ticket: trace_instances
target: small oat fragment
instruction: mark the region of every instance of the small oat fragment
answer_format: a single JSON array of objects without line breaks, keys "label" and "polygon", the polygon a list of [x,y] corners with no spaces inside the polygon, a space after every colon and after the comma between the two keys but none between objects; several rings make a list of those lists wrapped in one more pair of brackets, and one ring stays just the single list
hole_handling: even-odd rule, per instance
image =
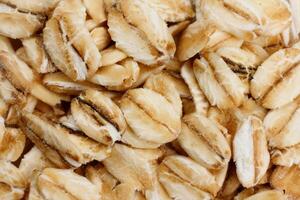
[{"label": "small oat fragment", "polygon": [[119,62],[127,57],[127,55],[119,49],[113,46],[111,47],[106,49],[101,52],[102,55],[101,62],[103,66],[107,66],[115,64]]},{"label": "small oat fragment", "polygon": [[2,100],[6,103],[15,103],[20,95],[16,88],[12,85],[10,81],[6,79],[5,75],[3,71],[1,71],[0,74],[0,95]]},{"label": "small oat fragment", "polygon": [[241,40],[234,37],[233,37],[227,33],[223,31],[221,31],[217,29],[213,32],[209,38],[209,41],[208,41],[204,50],[208,50],[213,49],[211,50],[215,49],[215,47],[227,41],[227,40],[231,40],[231,39],[235,38],[236,45],[238,41],[242,41]]},{"label": "small oat fragment", "polygon": [[226,180],[225,181],[221,190],[219,191],[218,196],[220,198],[229,198],[235,195],[237,192],[240,186],[240,182],[239,181],[236,173],[236,169],[232,166],[229,166],[229,169]]},{"label": "small oat fragment", "polygon": [[174,37],[178,36],[179,34],[187,28],[190,23],[190,21],[188,20],[184,21],[183,21],[179,23],[172,25],[168,27],[169,31],[172,35]]}]

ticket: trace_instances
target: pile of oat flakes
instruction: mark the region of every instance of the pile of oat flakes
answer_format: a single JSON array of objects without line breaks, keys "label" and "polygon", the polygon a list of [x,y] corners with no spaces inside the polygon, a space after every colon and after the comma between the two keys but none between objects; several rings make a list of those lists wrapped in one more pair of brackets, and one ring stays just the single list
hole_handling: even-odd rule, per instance
[{"label": "pile of oat flakes", "polygon": [[271,200],[300,199],[300,44],[299,40],[300,26],[300,0],[0,0],[0,200],[202,200],[206,199],[231,200]]}]

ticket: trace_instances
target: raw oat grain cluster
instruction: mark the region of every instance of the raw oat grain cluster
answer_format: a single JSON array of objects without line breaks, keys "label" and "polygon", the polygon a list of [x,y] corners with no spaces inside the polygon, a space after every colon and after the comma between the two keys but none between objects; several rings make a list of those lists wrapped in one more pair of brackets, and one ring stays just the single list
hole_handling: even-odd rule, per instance
[{"label": "raw oat grain cluster", "polygon": [[0,0],[0,200],[232,200],[300,200],[300,0]]}]

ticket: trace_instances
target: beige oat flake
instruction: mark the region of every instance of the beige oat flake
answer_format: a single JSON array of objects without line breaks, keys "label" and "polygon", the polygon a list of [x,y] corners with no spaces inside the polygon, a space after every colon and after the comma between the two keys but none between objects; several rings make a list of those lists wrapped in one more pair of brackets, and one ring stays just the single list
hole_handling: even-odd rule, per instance
[{"label": "beige oat flake", "polygon": [[0,0],[0,199],[7,200],[256,200],[299,200],[300,169],[300,0]]}]

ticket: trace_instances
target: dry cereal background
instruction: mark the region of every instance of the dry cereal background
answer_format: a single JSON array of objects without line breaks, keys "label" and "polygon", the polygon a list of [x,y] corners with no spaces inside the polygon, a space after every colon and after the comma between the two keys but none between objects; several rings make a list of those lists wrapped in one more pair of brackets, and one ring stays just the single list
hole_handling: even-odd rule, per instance
[{"label": "dry cereal background", "polygon": [[0,0],[0,200],[300,200],[300,0]]}]

